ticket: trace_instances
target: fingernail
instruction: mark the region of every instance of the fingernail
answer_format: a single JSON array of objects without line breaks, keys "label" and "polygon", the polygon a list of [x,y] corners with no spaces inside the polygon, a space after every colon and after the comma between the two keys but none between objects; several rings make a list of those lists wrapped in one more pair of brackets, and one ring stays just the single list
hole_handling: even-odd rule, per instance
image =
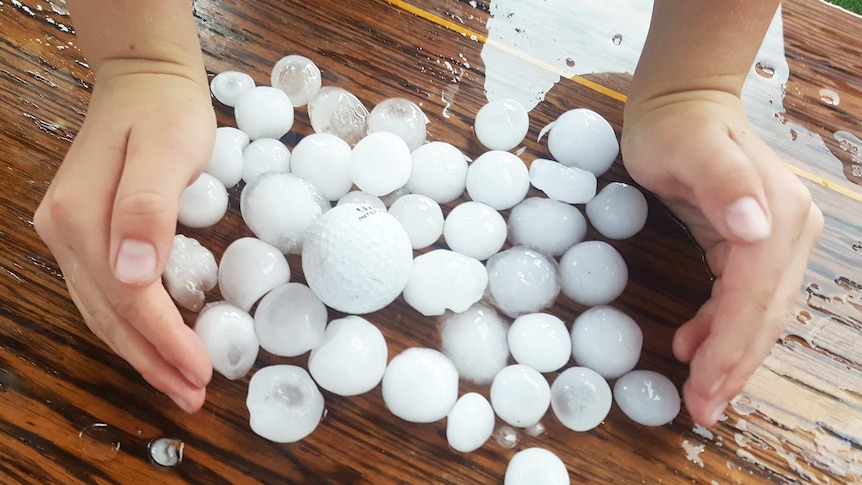
[{"label": "fingernail", "polygon": [[190,404],[182,397],[177,395],[167,394],[175,404],[186,412],[190,414],[194,412],[194,410]]},{"label": "fingernail", "polygon": [[150,281],[157,277],[156,270],[157,265],[155,248],[149,243],[143,241],[133,240],[124,240],[120,246],[116,262],[114,273],[116,278],[125,283],[138,283]]},{"label": "fingernail", "polygon": [[717,423],[721,419],[728,404],[729,403],[725,401],[715,407],[710,415],[710,423]]},{"label": "fingernail", "polygon": [[193,385],[199,388],[205,387],[207,383],[202,379],[198,376],[190,372],[184,371],[186,370],[181,370],[181,372],[186,379]]},{"label": "fingernail", "polygon": [[762,240],[769,236],[770,230],[770,224],[762,208],[755,198],[748,196],[739,199],[726,208],[726,223],[729,231],[738,238],[751,242]]}]

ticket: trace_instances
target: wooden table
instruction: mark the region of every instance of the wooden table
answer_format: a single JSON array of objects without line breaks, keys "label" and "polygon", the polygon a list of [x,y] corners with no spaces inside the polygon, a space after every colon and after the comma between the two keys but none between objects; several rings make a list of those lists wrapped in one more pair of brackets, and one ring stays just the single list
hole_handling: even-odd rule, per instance
[{"label": "wooden table", "polygon": [[[568,431],[549,413],[543,421],[547,432],[535,437],[521,432],[518,447],[508,450],[492,440],[475,453],[458,454],[446,446],[445,421],[423,426],[402,421],[387,412],[378,389],[354,399],[325,394],[327,414],[314,434],[297,444],[271,444],[250,431],[245,401],[248,377],[234,382],[215,376],[203,411],[189,417],[149,386],[87,330],[66,291],[60,270],[32,228],[32,215],[84,117],[93,79],[76,44],[69,18],[43,0],[0,1],[0,98],[5,116],[0,129],[0,483],[453,483],[501,483],[508,460],[519,449],[540,445],[563,457],[574,483],[862,483],[862,190],[852,167],[859,156],[832,136],[837,130],[862,135],[862,92],[857,76],[862,74],[862,20],[816,1],[792,0],[784,5],[785,48],[791,74],[785,93],[783,119],[760,124],[757,128],[807,184],[826,216],[825,233],[813,256],[784,337],[718,426],[708,431],[695,427],[685,411],[667,427],[649,428],[633,424],[616,406],[599,428],[582,434]],[[449,141],[474,157],[483,152],[472,134],[472,118],[484,103],[482,49],[489,11],[487,2],[436,0],[329,2],[240,2],[199,0],[195,5],[208,71],[243,70],[265,85],[274,62],[290,52],[312,57],[324,71],[324,83],[349,88],[370,107],[389,96],[405,97],[420,103],[430,119],[429,139]],[[670,343],[675,327],[693,313],[707,295],[710,282],[698,249],[653,199],[647,228],[633,240],[614,243],[630,265],[631,282],[615,305],[633,316],[645,331],[644,353],[638,367],[663,372],[680,386],[688,371],[671,356]],[[613,93],[626,93],[630,75],[597,74],[560,82],[533,111],[524,160],[546,155],[546,147],[534,142],[539,129],[568,108],[589,107],[605,115],[620,133],[623,102]],[[437,322],[423,317],[400,300],[367,318],[382,328],[392,357],[409,346],[439,346]],[[241,221],[235,188],[227,217],[212,229],[182,232],[199,238],[219,256],[233,239],[250,234]],[[160,468],[148,461],[148,442],[163,436],[184,442],[184,460],[174,468]],[[584,309],[562,297],[551,311],[569,322]],[[254,369],[276,363],[305,364],[305,357],[284,360],[262,352]],[[305,110],[297,111],[296,134],[311,133]],[[820,102],[822,87],[840,94],[837,106]],[[618,162],[603,181],[629,180]],[[217,106],[219,125],[233,125],[231,110]],[[487,393],[488,389],[463,383],[460,390]],[[826,147],[810,149],[818,137]]]}]

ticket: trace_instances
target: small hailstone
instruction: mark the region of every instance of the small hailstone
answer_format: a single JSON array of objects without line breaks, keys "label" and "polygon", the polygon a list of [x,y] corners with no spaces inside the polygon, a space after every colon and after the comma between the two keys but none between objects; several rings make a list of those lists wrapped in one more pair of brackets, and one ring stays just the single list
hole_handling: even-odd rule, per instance
[{"label": "small hailstone", "polygon": [[325,330],[323,343],[311,351],[308,363],[309,372],[318,384],[327,391],[343,396],[353,396],[368,392],[380,383],[387,366],[388,351],[384,337],[377,327],[363,318],[356,316],[349,316],[331,321]]},{"label": "small hailstone", "polygon": [[325,328],[328,316],[326,308],[307,286],[299,283],[287,283],[270,290],[260,301],[254,315],[254,326],[262,348],[275,355],[289,357],[297,356],[317,347],[323,341]]},{"label": "small hailstone", "polygon": [[411,194],[410,190],[406,186],[402,186],[402,187],[380,197],[380,199],[385,205],[387,209],[391,207],[397,200],[406,195]]},{"label": "small hailstone", "polygon": [[456,313],[464,312],[473,304],[481,299],[487,286],[487,271],[484,265],[476,259],[450,250],[439,249],[417,256],[414,260],[408,282],[403,291],[404,301],[425,316],[433,316],[442,315],[448,309]]},{"label": "small hailstone", "polygon": [[469,201],[458,205],[452,209],[444,221],[443,233],[445,241],[450,249],[481,261],[487,259],[498,252],[505,242],[507,234],[506,222],[498,211],[481,202]]},{"label": "small hailstone", "polygon": [[509,239],[513,245],[527,246],[554,257],[559,257],[568,249],[583,240],[586,234],[587,226],[585,218],[577,208],[569,204],[546,198],[531,197],[516,205],[511,211],[507,222]]},{"label": "small hailstone", "polygon": [[551,199],[572,204],[588,203],[596,194],[597,179],[593,173],[576,167],[569,167],[558,162],[544,159],[536,159],[531,164],[529,171],[530,181],[532,185],[543,192]]},{"label": "small hailstone", "polygon": [[519,441],[519,436],[517,428],[504,424],[496,428],[492,434],[492,437],[498,445],[505,449],[512,449],[516,447]]},{"label": "small hailstone", "polygon": [[435,141],[416,148],[411,154],[412,164],[411,174],[406,187],[413,193],[424,195],[441,204],[449,203],[462,196],[465,190],[468,167],[467,159],[459,149],[446,142]]},{"label": "small hailstone", "polygon": [[581,108],[568,111],[562,114],[555,122],[548,135],[548,147],[554,159],[568,166],[580,168],[591,172],[598,177],[605,173],[609,169],[619,152],[619,145],[614,130],[607,120],[597,113],[588,109]]},{"label": "small hailstone", "polygon": [[368,110],[356,96],[341,87],[326,86],[320,89],[308,102],[308,113],[312,127],[316,133],[329,133],[337,136],[353,146],[367,134],[367,122]]},{"label": "small hailstone", "polygon": [[260,369],[250,378],[246,403],[250,416],[250,426],[253,432],[273,442],[288,443],[299,441],[313,432],[319,424],[323,416],[324,404],[323,396],[308,373],[300,367],[289,365],[272,365]]},{"label": "small hailstone", "polygon": [[304,56],[296,55],[289,55],[279,60],[274,66],[271,73],[271,86],[285,92],[291,101],[294,107],[299,107],[307,104],[312,96],[320,90],[322,83],[321,72],[314,62]]},{"label": "small hailstone", "polygon": [[234,113],[238,128],[248,134],[251,140],[262,138],[280,138],[291,130],[294,120],[294,109],[288,96],[281,90],[266,86],[259,86],[242,93],[236,103]]},{"label": "small hailstone", "polygon": [[227,247],[222,256],[218,271],[219,289],[225,300],[241,308],[245,311],[249,311],[256,301],[272,289],[289,281],[290,277],[290,269],[284,255],[275,247],[256,238],[245,237],[236,240]]},{"label": "small hailstone", "polygon": [[177,218],[179,223],[189,228],[203,228],[213,226],[223,218],[227,211],[229,199],[227,190],[223,183],[211,174],[203,172],[194,182],[184,189],[178,202],[178,209]]},{"label": "small hailstone", "polygon": [[448,444],[458,452],[467,453],[479,449],[491,436],[494,430],[495,422],[495,417],[492,407],[485,397],[475,392],[471,392],[461,396],[456,402],[448,414],[446,432]]},{"label": "small hailstone", "polygon": [[606,380],[596,372],[586,367],[570,367],[558,375],[551,386],[551,406],[556,417],[567,427],[575,431],[583,432],[595,428],[606,418],[611,408],[612,400],[611,390]]},{"label": "small hailstone", "polygon": [[291,155],[288,149],[280,140],[269,138],[260,138],[247,146],[242,152],[243,158],[243,164],[242,179],[248,184],[264,173],[271,171],[286,172],[290,171],[290,159]]},{"label": "small hailstone", "polygon": [[349,168],[351,153],[351,148],[345,141],[334,135],[327,133],[313,133],[303,138],[294,148],[291,160],[291,172],[315,185],[326,199],[331,201],[338,200],[349,192],[353,185],[350,175]]},{"label": "small hailstone", "polygon": [[233,127],[219,127],[216,132],[214,148],[208,165],[205,171],[216,177],[227,187],[233,187],[241,180],[243,172],[243,151],[249,144],[249,135]]},{"label": "small hailstone", "polygon": [[176,439],[163,437],[151,440],[148,446],[148,452],[151,462],[163,467],[174,467],[182,462],[183,456],[184,443]]},{"label": "small hailstone", "polygon": [[643,334],[636,322],[620,310],[607,306],[601,305],[590,308],[575,319],[571,330],[572,356],[579,365],[588,367],[607,379],[615,379],[632,370],[639,360],[643,341]]},{"label": "small hailstone", "polygon": [[255,83],[252,77],[245,73],[237,71],[224,71],[214,76],[210,84],[210,88],[213,95],[218,101],[227,106],[234,107],[239,96],[243,93],[255,87]]},{"label": "small hailstone", "polygon": [[339,198],[336,205],[339,206],[347,204],[356,204],[365,205],[380,209],[387,210],[387,207],[379,197],[360,191],[352,191]]},{"label": "small hailstone", "polygon": [[520,245],[493,255],[486,263],[488,274],[488,291],[495,306],[508,316],[513,318],[526,313],[533,313],[552,306],[560,291],[561,283],[556,261],[534,250]]},{"label": "small hailstone", "polygon": [[505,422],[516,427],[523,428],[531,426],[539,422],[545,414],[550,404],[550,387],[546,379],[539,372],[532,368],[521,364],[514,364],[504,368],[494,377],[490,391],[491,404],[496,414]]},{"label": "small hailstone", "polygon": [[430,246],[438,240],[442,233],[444,221],[442,210],[437,203],[428,197],[416,194],[408,194],[397,199],[389,209],[389,213],[393,215],[405,229],[410,239],[413,249],[420,249]]},{"label": "small hailstone", "polygon": [[569,360],[571,356],[571,339],[569,331],[563,321],[556,316],[545,313],[533,313],[520,316],[513,322],[508,331],[507,338],[509,349],[515,361],[533,368],[542,373],[553,372],[563,367]]},{"label": "small hailstone", "polygon": [[506,366],[509,355],[507,343],[507,324],[491,307],[477,303],[464,312],[450,315],[443,321],[441,330],[442,350],[455,366],[461,378],[480,384],[486,384],[492,381],[497,373]]},{"label": "small hailstone", "polygon": [[363,191],[378,196],[382,196],[402,187],[406,184],[410,177],[411,163],[411,154],[405,142],[395,134],[387,132],[377,132],[368,135],[354,145],[349,166],[349,172],[354,184]]},{"label": "small hailstone", "polygon": [[626,239],[632,237],[642,229],[646,223],[648,208],[646,199],[639,189],[633,186],[622,183],[614,182],[603,188],[586,206],[586,213],[592,225],[599,233],[611,239]]},{"label": "small hailstone", "polygon": [[654,371],[642,370],[635,370],[619,378],[615,383],[613,393],[615,402],[626,415],[634,421],[646,426],[662,426],[671,422],[679,414],[681,403],[679,393],[676,387],[667,377]]},{"label": "small hailstone", "polygon": [[517,452],[510,460],[505,473],[504,485],[569,485],[571,482],[565,465],[559,457],[550,451],[540,448],[530,448]]},{"label": "small hailstone", "polygon": [[177,233],[174,238],[171,253],[163,277],[169,293],[180,306],[189,310],[197,312],[203,307],[205,299],[205,292],[214,288],[217,283],[218,266],[212,253],[194,239]]},{"label": "small hailstone", "polygon": [[259,346],[252,317],[245,310],[226,302],[217,302],[206,305],[199,315],[194,326],[194,331],[201,340],[208,353],[214,370],[231,380],[243,377],[250,370],[258,356]]},{"label": "small hailstone", "polygon": [[562,292],[577,303],[588,306],[600,305],[609,303],[622,294],[628,281],[628,270],[625,262],[619,252],[606,242],[600,241],[584,241],[570,248],[561,258],[559,266],[562,280]]},{"label": "small hailstone", "polygon": [[466,190],[472,200],[484,203],[498,210],[503,210],[512,208],[524,199],[529,189],[530,183],[528,169],[521,159],[509,152],[497,150],[493,150],[485,153],[478,157],[469,167],[466,180]]},{"label": "small hailstone", "polygon": [[491,150],[510,150],[522,142],[529,129],[529,115],[521,103],[513,98],[489,102],[479,110],[474,121],[474,127],[477,138],[486,147]]},{"label": "small hailstone", "polygon": [[413,102],[402,98],[388,98],[376,105],[369,114],[367,121],[369,134],[382,131],[394,133],[403,139],[411,151],[422,145],[426,139],[426,126],[428,119],[419,106]]},{"label": "small hailstone", "polygon": [[382,380],[382,395],[387,408],[396,416],[406,421],[418,423],[428,423],[437,421],[445,417],[452,408],[458,398],[458,374],[456,368],[446,356],[436,350],[424,348],[409,348],[389,361]]}]

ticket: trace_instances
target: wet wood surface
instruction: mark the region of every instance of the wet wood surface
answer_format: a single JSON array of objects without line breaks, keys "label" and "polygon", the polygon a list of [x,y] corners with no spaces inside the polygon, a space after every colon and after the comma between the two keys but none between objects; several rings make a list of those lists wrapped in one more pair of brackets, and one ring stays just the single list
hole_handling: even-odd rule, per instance
[{"label": "wet wood surface", "polygon": [[[862,20],[819,2],[796,0],[784,4],[785,48],[791,74],[786,90],[784,119],[757,128],[807,183],[826,217],[826,228],[810,264],[786,333],[720,424],[708,431],[695,427],[684,410],[669,426],[649,428],[632,423],[615,405],[602,426],[583,434],[566,430],[549,412],[539,437],[522,433],[514,450],[491,440],[477,452],[462,455],[448,448],[443,422],[421,425],[401,421],[386,410],[378,388],[360,397],[346,398],[325,393],[327,414],[316,431],[298,444],[273,444],[250,432],[245,397],[249,376],[232,382],[215,375],[203,411],[186,416],[90,334],[68,296],[58,265],[32,229],[32,215],[82,122],[93,79],[76,44],[71,20],[60,9],[40,0],[0,1],[0,102],[5,116],[0,125],[0,438],[0,483],[501,483],[509,458],[518,450],[537,445],[552,450],[565,461],[573,483],[862,483],[862,191],[853,170],[860,154],[833,136],[839,130],[862,135],[862,91],[857,77],[862,73]],[[446,1],[367,2],[196,1],[195,10],[209,73],[240,69],[266,85],[272,65],[285,54],[298,53],[313,59],[323,70],[325,84],[349,88],[370,107],[390,96],[406,97],[420,104],[429,118],[429,139],[448,141],[474,158],[483,151],[472,134],[472,119],[485,101],[481,49],[489,12],[487,3]],[[629,263],[630,284],[614,305],[632,315],[645,331],[644,353],[637,367],[665,373],[680,387],[688,371],[671,356],[670,345],[675,327],[692,315],[709,292],[710,281],[699,251],[659,204],[652,200],[646,229],[633,240],[613,242]],[[568,108],[589,107],[605,115],[620,133],[623,102],[583,83],[563,79],[532,112],[524,160],[546,155],[546,147],[535,142],[538,130]],[[384,331],[391,357],[411,346],[439,347],[437,321],[424,318],[401,300],[367,317]],[[203,241],[218,257],[232,240],[248,235],[238,211],[238,189],[233,189],[229,213],[215,228],[180,231]],[[182,463],[165,469],[150,463],[147,443],[163,436],[184,442]],[[587,80],[624,94],[630,78],[624,74],[594,74]],[[820,150],[801,149],[806,140],[791,137],[788,126],[803,126],[826,145]],[[569,322],[584,309],[562,297],[550,311]],[[305,366],[307,357],[284,359],[262,352],[254,369],[281,362]],[[305,109],[299,109],[294,130],[299,137],[311,132]],[[231,110],[215,103],[220,126],[234,125]],[[602,182],[629,179],[618,162]],[[820,102],[824,87],[841,95],[838,105]],[[474,389],[488,396],[488,388],[461,383],[461,393]],[[289,258],[297,282],[302,280],[298,258]],[[479,34],[474,41],[464,30]],[[591,230],[587,238],[602,239]]]}]

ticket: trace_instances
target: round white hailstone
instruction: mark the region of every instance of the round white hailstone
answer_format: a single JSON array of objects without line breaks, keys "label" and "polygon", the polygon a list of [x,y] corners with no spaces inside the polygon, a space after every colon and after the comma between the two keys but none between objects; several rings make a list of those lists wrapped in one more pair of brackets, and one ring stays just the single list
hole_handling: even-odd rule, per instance
[{"label": "round white hailstone", "polygon": [[348,316],[341,319],[333,320],[326,328],[323,343],[311,351],[308,363],[309,371],[319,386],[328,391],[343,396],[355,396],[369,391],[379,384],[386,370],[388,351],[384,337],[377,327],[363,318],[356,316]]},{"label": "round white hailstone", "polygon": [[590,171],[596,176],[600,176],[608,170],[619,153],[619,144],[612,126],[599,114],[591,110],[582,108],[568,111],[562,114],[555,122],[548,135],[548,147],[554,159],[565,165],[579,168]]},{"label": "round white hailstone", "polygon": [[377,311],[395,300],[407,284],[413,257],[413,253],[408,235],[395,218],[382,209],[355,204],[344,204],[326,212],[307,230],[302,255],[302,266],[309,286],[323,303],[341,312],[359,315]]},{"label": "round white hailstone", "polygon": [[217,283],[218,266],[212,253],[195,239],[177,233],[174,238],[171,253],[163,275],[165,285],[169,293],[178,304],[184,308],[196,312],[203,307],[205,299],[205,292],[214,288]]},{"label": "round white hailstone", "polygon": [[466,190],[472,200],[482,202],[498,210],[503,210],[512,208],[524,199],[529,189],[530,184],[528,169],[521,159],[510,152],[496,150],[487,152],[480,156],[469,166],[466,179]]},{"label": "round white hailstone", "polygon": [[402,98],[387,98],[374,107],[367,118],[368,134],[384,131],[394,133],[403,139],[411,151],[422,145],[426,139],[426,125],[429,121],[419,106],[413,102]]},{"label": "round white hailstone", "polygon": [[587,229],[586,219],[577,208],[569,204],[546,198],[531,197],[516,205],[511,211],[507,222],[509,239],[513,245],[527,246],[554,257],[558,257],[571,247],[584,239]]},{"label": "round white hailstone", "polygon": [[495,417],[492,407],[485,397],[475,392],[471,392],[463,395],[457,400],[447,416],[446,434],[449,445],[458,452],[467,453],[479,449],[491,436],[494,430],[495,422]]},{"label": "round white hailstone", "polygon": [[286,283],[275,288],[262,297],[254,315],[254,325],[261,347],[274,355],[289,357],[297,356],[315,348],[323,342],[325,329],[328,316],[326,308],[307,286],[299,283]]},{"label": "round white hailstone", "polygon": [[289,281],[290,277],[290,269],[284,255],[275,247],[265,242],[255,238],[245,237],[236,240],[228,246],[222,256],[218,272],[219,289],[224,299],[248,312],[257,300],[274,288]]},{"label": "round white hailstone", "polygon": [[588,203],[596,194],[597,181],[594,173],[575,167],[568,167],[558,162],[544,159],[536,159],[531,163],[529,171],[530,181],[532,185],[543,192],[551,199],[572,204]]},{"label": "round white hailstone", "polygon": [[410,192],[427,196],[440,204],[450,203],[463,195],[465,190],[468,167],[467,159],[459,149],[446,142],[435,141],[421,146],[411,153],[412,165],[411,174],[406,186]]},{"label": "round white hailstone", "polygon": [[299,107],[307,104],[313,95],[317,93],[321,88],[322,83],[321,72],[314,62],[304,56],[296,55],[289,55],[279,60],[275,65],[271,73],[271,86],[285,92],[291,101],[294,107]]},{"label": "round white hailstone", "polygon": [[306,231],[316,219],[330,208],[330,204],[313,184],[290,173],[282,172],[266,172],[244,187],[241,194],[240,203],[241,214],[247,226],[258,238],[271,244],[284,253],[298,254],[302,251],[303,239]]},{"label": "round white hailstone", "polygon": [[253,319],[247,312],[227,302],[217,302],[206,305],[199,315],[194,326],[194,331],[201,340],[208,353],[214,370],[231,380],[237,379],[245,376],[252,367],[258,355],[259,347],[257,336],[255,335]]},{"label": "round white hailstone", "polygon": [[551,406],[556,417],[567,427],[575,431],[583,432],[595,428],[606,418],[611,408],[612,400],[611,390],[606,380],[596,372],[586,367],[573,367],[565,370],[556,378],[551,386]]},{"label": "round white hailstone", "polygon": [[560,291],[561,286],[560,277],[556,261],[535,250],[521,246],[517,246],[492,256],[486,263],[488,274],[488,290],[494,305],[508,316],[513,318],[526,313],[534,313],[553,305]]},{"label": "round white hailstone", "polygon": [[641,353],[643,338],[642,330],[632,318],[616,308],[601,305],[590,308],[575,319],[571,330],[572,356],[578,364],[592,369],[607,379],[615,379],[632,370],[638,362]]},{"label": "round white hailstone", "polygon": [[246,403],[250,416],[250,426],[253,432],[273,442],[288,443],[299,441],[313,432],[321,421],[324,409],[324,400],[323,396],[308,373],[300,367],[291,365],[272,365],[260,369],[250,379]]},{"label": "round white hailstone", "polygon": [[379,197],[360,191],[351,191],[339,199],[336,205],[339,206],[347,204],[354,204],[367,205],[375,208],[379,208],[385,210],[388,208]]},{"label": "round white hailstone", "polygon": [[517,453],[512,457],[507,467],[504,480],[504,485],[569,485],[571,482],[565,465],[559,457],[550,451],[540,448],[528,448]]},{"label": "round white hailstone", "polygon": [[409,348],[389,361],[382,379],[382,395],[387,408],[396,416],[406,421],[418,423],[431,423],[444,418],[452,408],[458,396],[458,373],[451,361],[443,354],[435,350],[426,348]]},{"label": "round white hailstone", "polygon": [[237,71],[225,71],[214,76],[210,84],[211,92],[216,99],[223,104],[230,107],[234,107],[238,98],[245,92],[255,87],[255,83],[252,77],[245,73]]},{"label": "round white hailstone", "polygon": [[413,249],[420,249],[430,246],[438,240],[442,233],[444,221],[444,217],[439,204],[426,196],[415,194],[408,194],[397,199],[389,209],[389,213],[394,216],[405,229],[411,242]]},{"label": "round white hailstone", "polygon": [[630,238],[640,231],[646,223],[648,208],[646,199],[639,189],[633,186],[622,183],[614,182],[603,188],[586,206],[586,213],[595,229],[606,237],[617,240]]},{"label": "round white hailstone", "polygon": [[189,228],[203,228],[213,226],[226,215],[229,199],[227,190],[223,183],[210,174],[203,172],[194,182],[184,189],[179,200],[177,218],[179,223]]},{"label": "round white hailstone", "polygon": [[545,313],[533,313],[520,316],[510,326],[507,337],[509,349],[516,362],[533,368],[542,373],[553,372],[561,368],[569,361],[571,354],[571,337],[569,331],[563,321],[556,316]]},{"label": "round white hailstone", "polygon": [[411,194],[410,190],[406,186],[402,186],[402,187],[380,197],[380,200],[383,202],[387,209],[391,208],[392,205],[403,196]]},{"label": "round white hailstone", "polygon": [[234,113],[238,128],[248,134],[251,140],[262,138],[280,138],[290,131],[293,125],[294,117],[294,109],[288,96],[281,90],[266,86],[257,86],[241,94],[236,103]]},{"label": "round white hailstone", "polygon": [[517,146],[525,137],[529,128],[529,115],[521,103],[513,99],[506,99],[489,102],[479,110],[474,121],[474,129],[477,137],[484,146],[491,150],[509,150]]},{"label": "round white hailstone", "polygon": [[578,303],[587,306],[595,306],[609,303],[622,294],[628,282],[628,270],[625,262],[619,252],[606,242],[600,241],[584,241],[570,248],[562,257],[559,265],[562,282],[562,291],[565,295]]},{"label": "round white hailstone", "polygon": [[411,166],[411,154],[404,140],[392,133],[386,132],[377,132],[368,135],[357,143],[353,149],[349,166],[349,173],[355,185],[363,191],[376,196],[382,196],[390,193],[404,186],[409,181]]},{"label": "round white hailstone", "polygon": [[303,138],[294,148],[291,160],[291,172],[300,177],[314,184],[327,199],[331,201],[338,200],[349,192],[353,185],[349,170],[349,165],[351,157],[351,148],[345,141],[334,135],[326,133],[314,133]]},{"label": "round white hailstone", "polygon": [[678,390],[670,380],[663,375],[653,371],[643,370],[635,370],[619,378],[615,383],[613,393],[615,402],[627,416],[637,423],[647,426],[662,426],[671,422],[679,413],[681,404]]},{"label": "round white hailstone", "polygon": [[505,321],[490,307],[477,302],[464,312],[450,315],[443,321],[441,329],[442,351],[454,364],[461,378],[479,384],[489,384],[501,369],[505,368],[509,355],[507,340],[508,328]]},{"label": "round white hailstone", "polygon": [[216,177],[227,187],[233,187],[242,179],[243,169],[243,151],[249,144],[249,135],[233,127],[219,127],[216,132],[214,148],[208,165],[205,171]]},{"label": "round white hailstone", "polygon": [[280,140],[269,138],[260,138],[247,146],[243,151],[243,164],[242,179],[248,184],[264,173],[271,171],[286,172],[290,171],[290,161],[291,155],[289,150]]},{"label": "round white hailstone", "polygon": [[479,202],[469,201],[461,204],[452,209],[444,221],[443,233],[446,243],[452,250],[481,261],[486,259],[499,252],[506,240],[507,230],[505,221],[500,213],[486,204]]},{"label": "round white hailstone", "polygon": [[308,102],[308,113],[312,127],[316,133],[329,133],[337,136],[352,146],[362,139],[367,133],[367,122],[368,110],[356,96],[341,87],[326,86],[320,89]]},{"label": "round white hailstone", "polygon": [[442,315],[448,309],[456,313],[464,312],[472,305],[481,299],[487,286],[487,271],[484,265],[474,258],[450,250],[440,249],[417,256],[413,262],[409,279],[403,291],[404,301],[425,316],[435,316]]},{"label": "round white hailstone", "polygon": [[550,387],[544,376],[534,369],[523,364],[514,364],[504,368],[494,377],[490,391],[491,404],[497,415],[506,423],[516,427],[524,428],[534,425],[540,421],[546,412],[550,404]]}]

